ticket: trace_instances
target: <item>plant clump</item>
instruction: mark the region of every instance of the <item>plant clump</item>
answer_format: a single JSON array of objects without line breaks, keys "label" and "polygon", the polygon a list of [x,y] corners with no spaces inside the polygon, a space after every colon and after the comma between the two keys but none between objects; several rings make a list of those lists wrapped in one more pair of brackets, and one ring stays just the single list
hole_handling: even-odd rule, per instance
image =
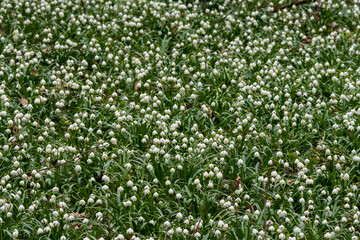
[{"label": "plant clump", "polygon": [[346,239],[357,240],[359,236],[360,120],[360,37],[360,0],[275,0],[271,1],[255,0],[137,0],[131,1],[91,0],[2,0],[0,9],[0,239],[118,240],[193,239]]}]

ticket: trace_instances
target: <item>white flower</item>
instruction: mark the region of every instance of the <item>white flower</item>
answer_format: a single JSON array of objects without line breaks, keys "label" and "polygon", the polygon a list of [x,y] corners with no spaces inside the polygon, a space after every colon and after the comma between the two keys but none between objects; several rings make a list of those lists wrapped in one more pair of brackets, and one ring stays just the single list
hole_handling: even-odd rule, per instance
[{"label": "white flower", "polygon": [[118,240],[122,240],[125,239],[124,235],[120,234],[114,239]]},{"label": "white flower", "polygon": [[133,186],[133,182],[130,180],[127,182],[127,186],[132,187]]},{"label": "white flower", "polygon": [[110,142],[115,145],[117,144],[117,139],[115,138],[111,138]]},{"label": "white flower", "polygon": [[227,151],[222,151],[221,153],[220,151],[220,156],[223,157],[227,155],[228,154]]},{"label": "white flower", "polygon": [[19,234],[18,230],[16,229],[14,229],[14,231],[12,235],[14,238],[17,238]]},{"label": "white flower", "polygon": [[43,229],[42,228],[38,228],[37,233],[39,235],[44,233]]},{"label": "white flower", "polygon": [[77,172],[81,172],[81,168],[82,169],[80,165],[76,165],[75,168],[76,173]]}]

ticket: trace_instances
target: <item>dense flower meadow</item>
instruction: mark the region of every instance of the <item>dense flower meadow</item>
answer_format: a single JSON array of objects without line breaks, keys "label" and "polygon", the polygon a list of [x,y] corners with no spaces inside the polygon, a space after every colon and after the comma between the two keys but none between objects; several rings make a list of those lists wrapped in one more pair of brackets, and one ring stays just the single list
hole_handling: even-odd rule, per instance
[{"label": "dense flower meadow", "polygon": [[345,239],[358,240],[360,233],[360,48],[360,0],[162,0],[1,0],[0,12],[0,239],[100,240],[211,239],[231,240],[254,239]]}]

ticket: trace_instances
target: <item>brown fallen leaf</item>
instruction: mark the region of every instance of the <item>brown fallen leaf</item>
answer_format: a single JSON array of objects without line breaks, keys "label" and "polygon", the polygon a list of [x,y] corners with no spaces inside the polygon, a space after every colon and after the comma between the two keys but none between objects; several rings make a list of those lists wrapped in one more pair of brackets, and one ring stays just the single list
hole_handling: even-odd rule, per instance
[{"label": "brown fallen leaf", "polygon": [[308,37],[306,39],[302,40],[302,43],[307,44],[311,43],[312,39]]},{"label": "brown fallen leaf", "polygon": [[80,218],[85,217],[86,212],[85,214],[85,212],[79,213],[80,212],[75,212],[76,217]]},{"label": "brown fallen leaf", "polygon": [[66,82],[63,80],[62,79],[60,84],[56,84],[55,87],[55,88],[59,88],[66,87],[67,86],[67,82]]},{"label": "brown fallen leaf", "polygon": [[34,70],[31,70],[31,75],[36,77],[40,75],[39,74],[37,70],[36,69],[32,69]]},{"label": "brown fallen leaf", "polygon": [[40,91],[45,92],[45,93],[48,97],[50,95],[49,90],[45,88],[46,89],[38,87],[36,88]]},{"label": "brown fallen leaf", "polygon": [[12,128],[14,132],[18,132],[18,129],[16,125],[13,125]]},{"label": "brown fallen leaf", "polygon": [[257,207],[253,205],[248,205],[244,208],[247,210],[249,209],[252,213],[256,210],[257,210]]},{"label": "brown fallen leaf", "polygon": [[162,84],[163,87],[166,91],[168,88],[169,87],[165,84]]},{"label": "brown fallen leaf", "polygon": [[239,185],[241,181],[241,177],[238,176],[235,180],[235,184],[234,182],[233,185],[234,189],[238,189]]},{"label": "brown fallen leaf", "polygon": [[43,53],[48,53],[48,51],[52,49],[55,45],[54,43],[53,45],[52,45],[45,49],[43,49]]},{"label": "brown fallen leaf", "polygon": [[148,148],[152,145],[153,141],[153,139],[152,139],[146,144],[146,148]]},{"label": "brown fallen leaf", "polygon": [[21,104],[24,106],[25,106],[29,103],[28,102],[25,98],[22,97],[20,100]]},{"label": "brown fallen leaf", "polygon": [[0,26],[0,33],[3,35],[8,35],[7,31],[3,28]]},{"label": "brown fallen leaf", "polygon": [[209,110],[209,117],[212,119],[216,117],[218,115],[214,112],[213,111],[210,107]]},{"label": "brown fallen leaf", "polygon": [[[134,86],[134,90],[137,91],[140,87],[141,85],[140,80],[139,80],[135,82]],[[140,83],[140,84],[139,85],[139,83]]]}]

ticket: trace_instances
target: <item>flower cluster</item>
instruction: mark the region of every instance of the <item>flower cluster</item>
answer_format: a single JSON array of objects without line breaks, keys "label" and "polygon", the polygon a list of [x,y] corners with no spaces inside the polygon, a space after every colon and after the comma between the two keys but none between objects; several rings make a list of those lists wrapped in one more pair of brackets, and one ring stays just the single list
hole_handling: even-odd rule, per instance
[{"label": "flower cluster", "polygon": [[360,43],[360,0],[299,1],[293,0],[193,0],[133,0],[122,1],[104,0],[3,0],[0,9],[0,239],[26,239],[95,240],[203,239],[358,239],[360,232],[359,188],[360,166]]}]

